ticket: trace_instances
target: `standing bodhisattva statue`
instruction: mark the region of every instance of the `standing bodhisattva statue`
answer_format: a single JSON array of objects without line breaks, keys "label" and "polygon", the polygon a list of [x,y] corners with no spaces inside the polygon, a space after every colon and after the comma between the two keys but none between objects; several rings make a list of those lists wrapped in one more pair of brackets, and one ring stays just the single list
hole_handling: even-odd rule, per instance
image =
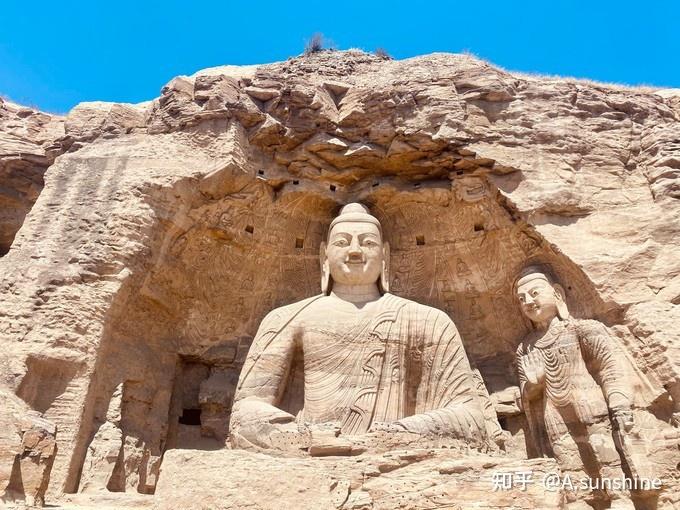
[{"label": "standing bodhisattva statue", "polygon": [[[456,326],[444,312],[388,293],[389,246],[383,239],[380,222],[363,206],[355,203],[345,206],[331,224],[326,245],[321,246],[322,294],[273,310],[262,321],[242,370],[235,397],[230,427],[233,446],[286,450],[313,446],[315,432],[350,439],[375,432],[395,436],[402,432],[410,435],[459,439],[469,443],[484,443],[487,436],[485,419],[476,393],[471,369]],[[302,361],[304,373],[303,409],[296,416],[280,409],[296,352]]]},{"label": "standing bodhisattva statue", "polygon": [[[624,457],[634,477],[639,478],[649,475],[642,452],[631,444],[635,431],[633,408],[636,391],[641,394],[643,381],[619,344],[602,323],[594,320],[578,320],[570,317],[563,288],[539,266],[529,266],[521,273],[514,287],[524,315],[533,323],[534,329],[520,344],[517,351],[517,365],[522,403],[535,444],[542,455],[555,457],[565,473],[589,474],[601,480],[623,480],[623,474],[620,454]],[[626,491],[605,491],[604,498],[613,499],[611,508],[633,508]]]}]

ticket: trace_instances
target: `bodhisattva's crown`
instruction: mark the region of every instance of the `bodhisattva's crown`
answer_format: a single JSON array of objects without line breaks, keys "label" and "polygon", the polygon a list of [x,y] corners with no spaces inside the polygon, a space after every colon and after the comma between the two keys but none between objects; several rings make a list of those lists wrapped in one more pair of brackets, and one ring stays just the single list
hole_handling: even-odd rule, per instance
[{"label": "bodhisattva's crown", "polygon": [[534,280],[543,280],[552,285],[555,283],[550,275],[547,270],[540,266],[536,265],[532,265],[526,267],[521,271],[514,284],[514,288],[517,289],[521,285]]}]

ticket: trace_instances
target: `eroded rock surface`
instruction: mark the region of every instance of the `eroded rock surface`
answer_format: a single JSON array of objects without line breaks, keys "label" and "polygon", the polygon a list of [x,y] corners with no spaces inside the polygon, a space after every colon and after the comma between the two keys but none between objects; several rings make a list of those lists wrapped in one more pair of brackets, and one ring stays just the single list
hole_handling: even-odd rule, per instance
[{"label": "eroded rock surface", "polygon": [[[448,508],[460,509],[471,508],[490,509],[505,508],[515,510],[540,508],[545,510],[562,508],[562,491],[547,491],[539,484],[527,484],[527,488],[493,492],[493,474],[532,471],[538,480],[557,469],[555,462],[549,458],[523,461],[464,455],[454,450],[399,450],[380,456],[364,456],[352,458],[331,458],[306,461],[232,450],[225,450],[198,454],[193,451],[176,450],[167,455],[157,493],[159,502],[153,507],[159,510],[178,508],[232,509],[239,508],[273,509],[290,507],[308,510],[347,510],[413,508],[425,509]],[[206,479],[200,475],[213,468],[225,474],[219,481]],[[183,490],[184,485],[194,487],[194,494]],[[200,506],[196,506],[195,494],[201,494]]]},{"label": "eroded rock surface", "polygon": [[[45,185],[2,261],[0,316],[0,378],[15,394],[58,426],[59,447],[49,486],[53,493],[121,490],[152,493],[168,471],[162,469],[173,450],[224,448],[238,375],[260,322],[270,310],[319,293],[319,247],[341,205],[362,201],[380,221],[391,246],[390,292],[445,311],[457,325],[469,359],[482,378],[504,428],[512,435],[505,448],[512,458],[535,454],[517,397],[519,380],[513,362],[517,346],[530,329],[513,294],[513,280],[528,262],[548,263],[565,286],[565,300],[573,318],[598,320],[607,326],[661,395],[646,408],[652,428],[672,422],[680,400],[677,323],[680,312],[679,114],[676,98],[646,90],[511,74],[468,56],[438,54],[394,62],[358,52],[325,52],[264,66],[214,68],[170,81],[159,98],[143,105],[83,104],[58,123],[60,132],[42,139],[58,140],[60,153],[45,175]],[[665,474],[677,464],[677,438],[665,428],[657,452]],[[667,490],[655,499],[657,507],[672,505],[675,492]],[[34,141],[30,149],[45,167],[50,161]]]},{"label": "eroded rock surface", "polygon": [[28,409],[22,401],[12,394],[0,387],[0,401],[3,410],[0,419],[0,501],[7,504],[16,503],[39,507],[43,505],[51,470],[56,453],[56,428],[54,424],[44,419],[40,413]]},{"label": "eroded rock surface", "polygon": [[0,255],[4,255],[9,249],[16,233],[22,224],[26,215],[36,200],[43,187],[43,176],[46,170],[60,151],[60,146],[53,143],[64,135],[63,118],[49,115],[30,108],[17,105],[0,98]]}]

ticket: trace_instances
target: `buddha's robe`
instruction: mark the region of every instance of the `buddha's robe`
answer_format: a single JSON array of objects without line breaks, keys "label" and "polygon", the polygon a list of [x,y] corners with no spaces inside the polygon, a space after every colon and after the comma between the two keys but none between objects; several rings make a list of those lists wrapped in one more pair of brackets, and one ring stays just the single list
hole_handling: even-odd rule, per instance
[{"label": "buddha's robe", "polygon": [[375,422],[398,423],[405,431],[479,441],[485,438],[485,421],[474,387],[472,372],[456,327],[444,312],[386,293],[366,312],[347,313],[333,308],[332,296],[319,296],[274,310],[265,317],[254,340],[241,373],[232,414],[232,433],[249,435],[245,427],[258,427],[258,422],[279,423],[294,419],[279,408],[296,349],[302,353],[304,372],[304,406],[296,421],[311,424],[336,423],[344,435],[355,435],[367,432]]}]

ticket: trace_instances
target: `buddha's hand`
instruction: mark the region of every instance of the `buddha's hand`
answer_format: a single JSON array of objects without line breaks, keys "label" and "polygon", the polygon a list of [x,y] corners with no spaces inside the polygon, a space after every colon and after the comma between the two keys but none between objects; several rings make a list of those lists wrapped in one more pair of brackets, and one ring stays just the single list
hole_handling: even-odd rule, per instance
[{"label": "buddha's hand", "polygon": [[352,437],[341,435],[341,426],[337,423],[322,423],[318,424],[308,424],[307,426],[311,436],[309,451],[310,456],[322,456],[333,455],[337,456],[352,455],[362,452],[365,448],[359,444],[355,444]]},{"label": "buddha's hand", "polygon": [[525,375],[529,383],[537,386],[542,385],[545,378],[544,364],[542,354],[537,350],[533,350],[521,358],[522,366]]},{"label": "buddha's hand", "polygon": [[398,422],[375,422],[369,427],[369,432],[386,432],[390,433],[407,432],[407,430],[405,426]]}]

